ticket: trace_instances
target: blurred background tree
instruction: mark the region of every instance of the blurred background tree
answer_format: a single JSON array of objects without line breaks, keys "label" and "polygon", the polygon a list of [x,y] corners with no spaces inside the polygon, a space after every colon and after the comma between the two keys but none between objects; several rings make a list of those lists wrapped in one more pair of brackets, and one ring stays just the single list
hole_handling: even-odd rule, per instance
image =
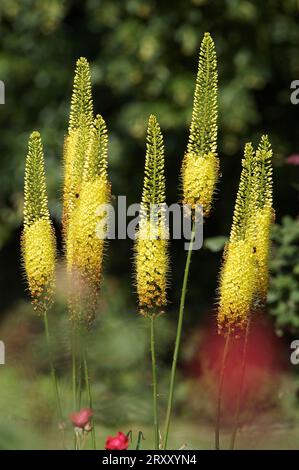
[{"label": "blurred background tree", "polygon": [[[274,202],[278,223],[287,215],[275,236],[280,244],[288,223],[296,224],[298,212],[298,193],[296,189],[299,167],[285,165],[287,155],[298,152],[299,108],[290,103],[290,83],[299,77],[299,0],[290,0],[257,2],[246,0],[226,0],[215,2],[204,0],[174,0],[170,3],[153,0],[128,0],[124,1],[98,0],[54,0],[47,2],[40,0],[1,0],[0,7],[1,41],[0,50],[0,78],[6,85],[6,103],[0,107],[0,126],[2,130],[0,144],[0,319],[4,320],[13,309],[18,310],[25,297],[19,254],[19,238],[22,218],[24,165],[28,135],[35,128],[43,135],[51,213],[58,232],[61,209],[62,146],[67,124],[74,67],[77,57],[86,56],[91,65],[95,110],[105,117],[109,132],[109,171],[114,195],[127,195],[128,204],[140,200],[144,164],[146,123],[150,113],[156,114],[165,135],[166,157],[167,198],[170,204],[180,198],[179,175],[190,119],[200,41],[205,31],[210,31],[216,43],[219,66],[219,150],[222,174],[212,216],[205,228],[205,249],[195,254],[191,270],[191,280],[188,297],[185,337],[197,326],[205,314],[212,314],[223,239],[228,233],[241,164],[241,152],[245,142],[252,139],[255,145],[261,133],[268,133],[275,153],[275,187]],[[132,319],[136,313],[134,288],[132,288],[132,240],[110,241],[105,270],[107,281],[113,283],[116,277],[119,296],[118,315]],[[169,313],[165,320],[164,363],[168,363],[170,358],[172,331],[175,321],[185,255],[182,242],[174,241],[171,248],[172,270]],[[277,317],[286,292],[275,288],[270,297],[270,309]],[[295,271],[291,268],[286,275],[288,285],[298,288],[298,253]],[[292,305],[297,331],[298,323],[296,308],[298,301],[297,296]],[[276,262],[274,275],[283,273],[283,264]],[[296,246],[298,239],[298,229],[294,226],[292,243]],[[274,250],[274,256],[284,256],[280,250]],[[280,320],[279,326],[283,331],[285,322]],[[139,359],[146,353],[140,351]]]}]

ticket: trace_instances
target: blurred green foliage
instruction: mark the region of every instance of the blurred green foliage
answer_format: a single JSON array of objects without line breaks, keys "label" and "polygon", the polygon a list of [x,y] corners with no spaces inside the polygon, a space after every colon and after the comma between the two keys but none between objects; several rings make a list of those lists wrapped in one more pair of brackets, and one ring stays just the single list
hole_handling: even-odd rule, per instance
[{"label": "blurred green foliage", "polygon": [[273,229],[273,242],[274,242],[271,266],[272,277],[268,297],[269,310],[271,314],[275,316],[277,329],[279,333],[287,332],[298,336],[299,322],[299,219],[284,216],[280,225],[275,225]]}]

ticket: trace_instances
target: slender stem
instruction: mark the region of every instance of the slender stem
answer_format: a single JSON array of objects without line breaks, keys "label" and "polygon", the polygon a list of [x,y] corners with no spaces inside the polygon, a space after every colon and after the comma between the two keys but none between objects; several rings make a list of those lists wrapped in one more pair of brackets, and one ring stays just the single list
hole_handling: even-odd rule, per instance
[{"label": "slender stem", "polygon": [[72,324],[72,377],[73,399],[73,406],[74,410],[78,410],[81,408],[82,384],[82,361],[83,363],[82,354],[82,336],[81,325]]},{"label": "slender stem", "polygon": [[[83,360],[84,366],[85,380],[88,397],[89,403],[89,407],[92,411],[93,407],[93,404],[91,390],[89,372],[87,358],[87,354],[85,348],[83,350]],[[93,417],[91,420],[92,427],[91,431],[92,441],[92,446],[95,451],[96,449],[95,429]]]},{"label": "slender stem", "polygon": [[216,417],[215,436],[215,446],[216,450],[220,450],[220,420],[221,414],[222,396],[224,381],[225,370],[226,366],[226,362],[228,353],[230,338],[230,329],[227,334],[223,351],[220,373],[219,388],[218,394],[217,413]]},{"label": "slender stem", "polygon": [[235,443],[239,424],[239,418],[242,399],[243,398],[244,384],[246,364],[247,349],[249,333],[250,319],[249,319],[246,326],[246,330],[244,340],[242,359],[241,371],[240,380],[240,384],[238,392],[236,409],[235,411],[233,432],[231,437],[230,446],[230,450],[234,450]]},{"label": "slender stem", "polygon": [[84,352],[82,342],[83,341],[82,336],[82,327],[80,324],[78,332],[78,342],[77,359],[78,363],[77,368],[77,377],[78,375],[77,384],[77,405],[79,410],[81,409],[82,391],[82,361],[83,363],[83,368],[84,366]]},{"label": "slender stem", "polygon": [[[81,394],[82,382],[81,363],[82,359],[81,354],[81,326],[76,323],[75,320],[72,320],[72,378],[73,400],[73,409],[76,411],[80,410],[81,404]],[[80,450],[81,446],[79,435],[75,431],[74,436],[74,446],[75,450]]]},{"label": "slender stem", "polygon": [[79,447],[79,440],[77,436],[76,431],[74,431],[74,450],[80,450]]},{"label": "slender stem", "polygon": [[176,337],[174,350],[173,357],[169,389],[167,410],[165,423],[164,442],[163,448],[166,449],[168,440],[170,424],[171,417],[173,404],[175,379],[177,364],[178,357],[180,346],[185,304],[186,295],[189,272],[192,252],[196,229],[196,221],[194,220],[192,227],[191,237],[189,244],[184,273],[183,282],[180,301],[179,314]]},{"label": "slender stem", "polygon": [[159,430],[158,407],[158,397],[157,374],[156,360],[155,343],[155,327],[154,329],[155,314],[151,314],[151,327],[150,340],[151,348],[152,370],[153,392],[153,403],[154,425],[155,446],[155,450],[159,450]]},{"label": "slender stem", "polygon": [[74,411],[77,410],[77,367],[76,363],[77,353],[77,349],[76,342],[77,344],[76,337],[76,327],[73,322],[72,327],[72,382],[73,402],[73,407]]},{"label": "slender stem", "polygon": [[63,416],[60,398],[57,379],[56,372],[53,361],[52,354],[50,336],[49,332],[49,328],[47,312],[45,310],[43,314],[45,331],[47,345],[49,362],[50,366],[53,385],[56,402],[56,405],[59,422],[59,428],[62,432],[63,440],[63,446],[65,449],[65,438],[64,427]]}]

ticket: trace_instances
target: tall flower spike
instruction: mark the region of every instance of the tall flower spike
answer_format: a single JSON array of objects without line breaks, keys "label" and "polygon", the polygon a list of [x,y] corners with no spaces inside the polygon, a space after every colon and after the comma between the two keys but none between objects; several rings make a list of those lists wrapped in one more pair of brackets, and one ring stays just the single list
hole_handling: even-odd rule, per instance
[{"label": "tall flower spike", "polygon": [[63,201],[63,230],[65,238],[70,217],[76,205],[80,195],[84,164],[92,133],[93,119],[93,109],[91,87],[91,79],[88,61],[81,57],[77,62],[75,72],[71,105],[68,134],[65,139],[64,150],[64,178]]},{"label": "tall flower spike", "polygon": [[233,222],[230,235],[230,239],[225,249],[223,264],[220,276],[218,318],[218,323],[219,331],[232,330],[235,328],[243,328],[247,323],[254,300],[256,289],[256,265],[252,245],[252,229],[251,224],[252,216],[255,212],[255,206],[253,198],[252,186],[254,179],[253,173],[254,169],[254,153],[251,143],[245,144],[244,156],[242,163],[242,169],[233,218]]},{"label": "tall flower spike", "polygon": [[225,250],[223,265],[220,278],[218,320],[219,329],[227,328],[242,327],[247,323],[250,313],[254,308],[256,300],[265,301],[268,285],[269,270],[268,263],[270,247],[270,230],[273,219],[272,198],[272,151],[267,136],[262,136],[260,144],[255,154],[251,144],[246,144],[244,158],[242,162],[243,167],[235,207],[230,239]]},{"label": "tall flower spike", "polygon": [[[72,314],[75,320],[84,320],[89,326],[94,316],[101,279],[105,240],[107,232],[108,205],[110,198],[110,187],[107,172],[108,138],[106,125],[104,120],[101,116],[97,116],[94,123],[91,140],[85,162],[83,174],[83,183],[78,204],[74,210],[70,219],[66,243],[67,265],[68,272],[71,276],[73,288],[73,303]],[[83,318],[80,317],[83,311]]]},{"label": "tall flower spike", "polygon": [[256,209],[252,216],[253,248],[257,264],[258,276],[258,291],[261,301],[265,301],[267,294],[269,279],[269,265],[270,243],[270,236],[271,226],[274,219],[274,212],[272,207],[273,197],[272,157],[273,153],[267,136],[262,136],[259,146],[256,152],[255,162],[255,178],[253,188],[253,197],[255,201]]},{"label": "tall flower spike", "polygon": [[25,271],[32,300],[34,307],[39,313],[43,313],[51,301],[54,281],[55,263],[55,254],[56,248],[54,231],[51,223],[47,204],[46,183],[44,167],[44,159],[41,138],[39,132],[33,132],[30,136],[28,144],[28,152],[26,160],[25,175],[24,202],[24,228],[22,236],[22,252]]},{"label": "tall flower spike", "polygon": [[200,49],[198,71],[196,81],[192,116],[187,151],[183,160],[182,168],[183,204],[190,204],[192,208],[199,204],[203,206],[203,210],[204,216],[208,216],[211,209],[212,200],[219,173],[219,161],[217,157],[217,86],[218,79],[217,70],[217,60],[214,42],[209,33],[205,33]]},{"label": "tall flower spike", "polygon": [[135,251],[136,283],[140,313],[147,315],[155,314],[163,308],[167,302],[166,293],[167,285],[168,261],[167,244],[168,233],[166,226],[164,210],[165,198],[164,153],[163,138],[160,127],[155,116],[151,115],[148,122],[145,168],[139,228],[136,238]]}]

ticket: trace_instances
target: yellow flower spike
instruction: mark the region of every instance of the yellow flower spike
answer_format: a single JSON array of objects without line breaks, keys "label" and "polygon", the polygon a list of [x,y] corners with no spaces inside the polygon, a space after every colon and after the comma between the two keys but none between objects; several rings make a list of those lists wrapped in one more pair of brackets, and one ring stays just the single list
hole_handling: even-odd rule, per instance
[{"label": "yellow flower spike", "polygon": [[43,314],[48,304],[52,302],[52,297],[55,273],[55,255],[56,247],[54,231],[50,219],[47,203],[46,184],[44,166],[44,159],[41,138],[39,132],[33,132],[29,138],[25,172],[24,205],[24,228],[22,236],[22,252],[25,271],[32,300],[36,310]]},{"label": "yellow flower spike", "polygon": [[183,160],[182,169],[183,203],[190,204],[193,208],[198,204],[203,205],[204,216],[208,216],[211,209],[212,200],[219,173],[219,161],[217,155],[217,86],[218,79],[217,70],[217,60],[214,42],[209,33],[205,33],[204,37],[201,44],[192,115],[187,152]]},{"label": "yellow flower spike", "polygon": [[229,241],[224,252],[224,258],[220,276],[218,315],[218,325],[219,331],[231,331],[235,328],[243,328],[246,324],[251,310],[255,295],[256,289],[256,264],[252,244],[252,237],[253,233],[252,222],[252,216],[255,212],[256,207],[253,196],[254,170],[254,151],[251,143],[246,143],[244,151],[244,157],[242,160],[242,170],[236,200],[233,217],[233,221]]},{"label": "yellow flower spike", "polygon": [[137,293],[140,312],[145,315],[152,315],[156,314],[163,309],[167,302],[166,289],[167,291],[167,277],[169,265],[168,254],[167,250],[168,244],[168,232],[166,227],[164,214],[165,194],[164,157],[164,151],[163,138],[160,127],[155,116],[151,115],[148,122],[145,169],[139,228],[136,238],[135,247],[135,260]]},{"label": "yellow flower spike", "polygon": [[270,247],[270,230],[273,219],[272,198],[272,151],[267,136],[262,136],[258,149],[255,153],[251,144],[246,143],[238,193],[237,195],[230,238],[225,251],[224,260],[220,278],[218,318],[219,330],[232,330],[236,327],[244,328],[257,299],[265,301],[268,286],[269,270],[268,263]]},{"label": "yellow flower spike", "polygon": [[[84,314],[83,318],[88,325],[93,320],[101,280],[102,266],[107,228],[107,205],[110,199],[110,186],[107,175],[107,150],[108,142],[107,131],[105,122],[101,116],[97,116],[92,131],[92,137],[85,163],[83,174],[83,182],[78,203],[70,218],[66,245],[67,269],[75,286],[75,295],[77,299],[74,304],[78,303],[78,291],[81,295],[81,304],[79,308]],[[82,310],[84,299],[88,300]],[[72,315],[77,316],[73,308]]]},{"label": "yellow flower spike", "polygon": [[88,61],[81,57],[77,62],[75,72],[71,105],[68,134],[65,139],[63,156],[64,164],[64,178],[63,201],[63,215],[62,219],[64,235],[65,239],[69,220],[72,212],[76,206],[78,201],[81,189],[84,164],[86,156],[92,135],[93,119],[93,109],[91,87],[91,79]]}]

